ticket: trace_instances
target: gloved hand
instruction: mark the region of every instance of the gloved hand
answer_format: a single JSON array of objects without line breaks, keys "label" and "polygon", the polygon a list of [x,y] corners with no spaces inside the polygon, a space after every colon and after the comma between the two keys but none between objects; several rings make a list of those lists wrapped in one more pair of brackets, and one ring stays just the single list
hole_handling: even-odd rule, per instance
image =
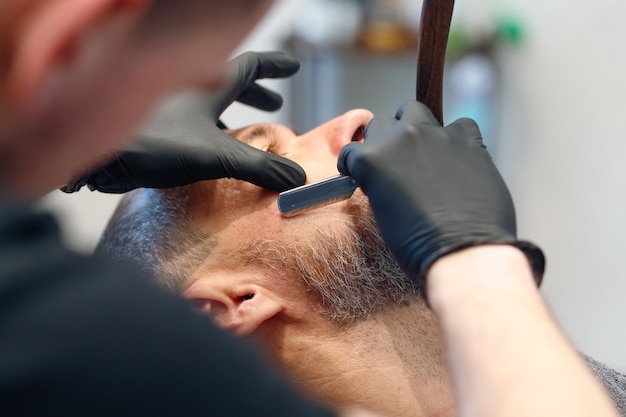
[{"label": "gloved hand", "polygon": [[401,106],[395,117],[377,117],[367,127],[364,134],[364,143],[353,142],[344,147],[339,155],[338,168],[341,173],[352,176],[368,197],[382,236],[408,276],[421,288],[427,271],[434,261],[444,255],[470,246],[484,244],[510,244],[521,248],[530,260],[536,280],[540,281],[546,264],[541,250],[530,243],[518,241],[516,237],[516,222],[513,201],[507,188],[485,147],[478,126],[471,119],[462,119],[443,128],[427,107],[417,101],[410,101]]},{"label": "gloved hand", "polygon": [[250,182],[275,191],[280,191],[304,184],[306,174],[299,165],[282,157],[256,149],[233,138],[225,133],[217,126],[219,117],[235,100],[265,111],[277,110],[283,105],[281,96],[255,83],[260,78],[284,78],[292,75],[299,70],[299,62],[280,52],[258,53],[247,52],[230,62],[226,86],[214,94],[198,92],[184,94],[167,101],[137,139],[127,146],[106,165],[62,189],[66,192],[75,192],[85,184],[92,190],[110,193],[123,193],[139,187],[152,188],[167,188],[180,186],[203,180],[230,177]]}]

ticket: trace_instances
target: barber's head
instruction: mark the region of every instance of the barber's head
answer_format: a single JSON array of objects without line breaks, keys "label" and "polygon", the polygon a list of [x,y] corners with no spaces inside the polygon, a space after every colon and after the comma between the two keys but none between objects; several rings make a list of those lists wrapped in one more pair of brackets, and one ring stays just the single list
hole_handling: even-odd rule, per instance
[{"label": "barber's head", "polygon": [[[226,179],[201,183],[173,190],[139,190],[125,197],[110,223],[99,249],[118,259],[133,259],[155,272],[161,284],[183,294],[201,310],[213,316],[219,324],[242,335],[270,326],[278,321],[307,320],[316,315],[335,323],[343,324],[371,315],[390,303],[401,303],[415,296],[413,288],[388,251],[380,237],[365,197],[358,191],[351,199],[292,218],[281,217],[276,205],[277,194],[240,181]],[[292,159],[304,168],[309,182],[337,174],[336,166],[339,150],[352,140],[362,140],[361,130],[372,118],[371,112],[355,109],[302,135],[283,125],[260,124],[233,131],[233,136],[256,147]]]},{"label": "barber's head", "polygon": [[77,174],[105,158],[123,141],[131,137],[134,129],[154,103],[163,96],[179,89],[214,86],[220,81],[222,66],[229,54],[270,6],[271,0],[1,0],[0,5],[0,171],[0,179],[18,188],[46,188],[61,185]]}]

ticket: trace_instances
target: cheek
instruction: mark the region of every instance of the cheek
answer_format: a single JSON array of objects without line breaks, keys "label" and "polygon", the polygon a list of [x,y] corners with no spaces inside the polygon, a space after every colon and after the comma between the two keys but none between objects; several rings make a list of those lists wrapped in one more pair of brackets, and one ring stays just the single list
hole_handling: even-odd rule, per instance
[{"label": "cheek", "polygon": [[[274,209],[277,213],[276,202],[276,194],[251,184],[233,179],[219,179],[221,180],[203,182],[187,187],[193,190],[193,199],[189,203],[200,218],[210,228],[213,233],[221,231],[234,224],[238,224],[257,215],[262,215],[266,213],[271,213]],[[254,222],[250,224],[255,228],[264,224],[263,222]]]},{"label": "cheek", "polygon": [[337,157],[328,154],[326,155],[315,155],[303,161],[301,164],[307,174],[307,183],[321,180],[338,174],[337,167]]},{"label": "cheek", "polygon": [[339,174],[339,173],[335,166],[323,166],[313,165],[310,167],[304,169],[307,174],[307,183],[316,182]]},{"label": "cheek", "polygon": [[329,152],[312,151],[298,156],[299,157],[293,159],[302,166],[307,175],[307,183],[314,182],[338,174],[337,165],[337,156]]}]

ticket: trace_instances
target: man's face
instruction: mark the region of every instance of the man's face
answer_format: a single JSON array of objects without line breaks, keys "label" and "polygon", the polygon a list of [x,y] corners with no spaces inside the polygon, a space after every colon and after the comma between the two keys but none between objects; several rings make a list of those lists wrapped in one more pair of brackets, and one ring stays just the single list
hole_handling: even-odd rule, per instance
[{"label": "man's face", "polygon": [[[203,264],[183,286],[185,297],[199,302],[201,309],[215,314],[216,305],[206,298],[207,290],[217,290],[223,285],[231,285],[234,280],[244,283],[262,280],[273,283],[278,287],[288,287],[276,277],[289,275],[290,271],[284,269],[271,258],[280,257],[277,252],[272,255],[258,246],[263,247],[263,242],[272,242],[268,246],[274,251],[279,251],[283,244],[287,247],[313,241],[320,230],[340,230],[354,224],[354,217],[363,215],[361,208],[365,197],[357,192],[351,201],[334,204],[293,218],[285,218],[277,211],[277,194],[249,184],[234,180],[219,180],[195,184],[188,188],[187,200],[188,220],[194,228],[200,228],[214,239],[214,245]],[[281,155],[293,160],[302,166],[307,174],[307,184],[337,174],[337,156],[342,147],[354,140],[362,140],[362,130],[374,116],[367,110],[353,110],[302,135],[285,126],[272,124],[255,125],[229,132],[236,138],[258,148]],[[301,302],[301,296],[293,298]]]},{"label": "man's face", "polygon": [[[277,208],[277,194],[245,182],[231,179],[220,179],[169,190],[136,190],[124,197],[105,232],[98,251],[118,260],[131,260],[154,274],[160,284],[190,300],[197,309],[213,317],[219,325],[240,335],[255,333],[266,341],[287,340],[281,330],[286,322],[292,331],[308,330],[352,322],[381,311],[387,306],[415,299],[415,289],[392,256],[381,238],[365,196],[358,189],[350,199],[289,218],[283,217]],[[236,138],[260,149],[293,159],[305,169],[309,183],[338,174],[336,166],[339,150],[352,141],[362,139],[362,130],[374,116],[367,110],[353,110],[301,136],[286,126],[265,124],[229,131]]]},{"label": "man's face", "polygon": [[176,91],[198,88],[206,90],[218,84],[222,78],[223,65],[232,51],[264,13],[273,1],[257,1],[253,10],[241,15],[225,12],[223,21],[184,27],[185,19],[176,19],[181,28],[168,27],[167,35],[160,34],[158,28],[141,35],[137,34],[141,19],[120,12],[115,18],[101,21],[94,28],[86,30],[81,39],[76,41],[78,45],[89,45],[78,57],[50,71],[37,109],[18,121],[12,135],[20,139],[20,158],[11,182],[24,188],[45,191],[64,184],[98,164],[105,162],[122,143],[132,138],[134,131],[157,101]]}]

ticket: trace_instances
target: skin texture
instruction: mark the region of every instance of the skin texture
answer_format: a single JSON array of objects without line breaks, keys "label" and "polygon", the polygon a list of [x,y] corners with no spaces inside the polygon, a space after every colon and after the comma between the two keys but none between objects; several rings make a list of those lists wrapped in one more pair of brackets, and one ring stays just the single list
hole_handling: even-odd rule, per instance
[{"label": "skin texture", "polygon": [[[298,271],[275,260],[280,257],[275,248],[284,245],[289,256],[289,245],[298,245],[300,251],[315,251],[315,235],[320,230],[343,230],[359,216],[370,216],[365,198],[359,191],[352,199],[292,218],[281,217],[276,205],[277,194],[236,180],[223,179],[199,183],[173,191],[138,190],[126,197],[115,216],[136,213],[160,203],[160,199],[167,193],[183,201],[179,216],[183,213],[189,229],[210,235],[211,244],[203,246],[205,256],[202,262],[192,268],[187,280],[176,288],[198,311],[211,317],[215,323],[241,337],[248,337],[260,344],[269,359],[285,370],[307,392],[335,409],[357,406],[386,415],[407,416],[449,416],[455,413],[437,321],[421,299],[416,296],[398,304],[390,303],[367,317],[345,323],[334,322],[319,312],[317,302],[300,278]],[[353,140],[361,140],[360,132],[373,116],[366,110],[353,110],[303,135],[297,135],[287,127],[279,125],[256,125],[233,131],[232,135],[254,146],[292,159],[304,167],[309,183],[335,174],[337,155],[342,147]],[[188,264],[174,263],[177,268],[189,268]],[[251,238],[261,244],[250,245]]]}]

